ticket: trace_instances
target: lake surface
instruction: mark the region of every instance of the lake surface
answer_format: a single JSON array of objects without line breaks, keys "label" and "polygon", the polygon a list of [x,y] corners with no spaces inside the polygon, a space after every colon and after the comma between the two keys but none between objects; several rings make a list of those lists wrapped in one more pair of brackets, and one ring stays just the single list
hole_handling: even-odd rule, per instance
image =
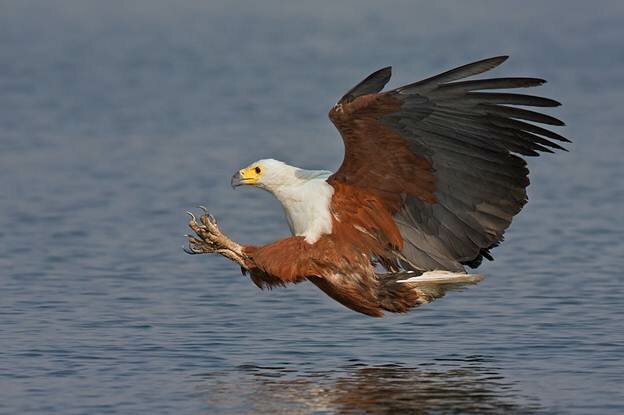
[{"label": "lake surface", "polygon": [[[622,2],[489,2],[417,4],[410,2],[268,2],[68,1],[0,1],[0,414],[264,414],[579,413],[620,414],[624,412],[624,217],[623,116],[624,86],[624,7]],[[477,287],[451,295],[406,315],[374,319],[348,311],[309,284],[261,292],[229,262],[213,256],[188,256],[182,252],[187,219],[184,211],[206,204],[232,239],[246,243],[268,242],[288,234],[278,203],[258,189],[229,189],[231,173],[254,160],[270,156],[304,167],[335,169],[342,157],[342,143],[325,115],[336,100],[365,75],[381,67],[394,64],[393,88],[466,62],[500,54],[513,56],[495,75],[543,77],[551,81],[538,91],[565,104],[550,112],[569,124],[559,131],[572,139],[571,151],[531,160],[530,203],[515,220],[503,245],[494,251],[496,260],[479,269],[487,279]]]}]

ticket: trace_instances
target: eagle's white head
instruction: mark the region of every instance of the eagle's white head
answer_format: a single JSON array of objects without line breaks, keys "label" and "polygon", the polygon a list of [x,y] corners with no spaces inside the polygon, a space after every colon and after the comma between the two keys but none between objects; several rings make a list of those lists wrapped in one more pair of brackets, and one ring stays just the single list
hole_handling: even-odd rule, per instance
[{"label": "eagle's white head", "polygon": [[255,162],[241,169],[233,175],[231,182],[233,188],[242,185],[252,185],[264,189],[273,193],[281,187],[296,185],[303,181],[298,172],[303,170],[274,159],[264,159]]},{"label": "eagle's white head", "polygon": [[333,187],[325,181],[333,172],[318,170],[304,170],[273,159],[264,159],[255,162],[241,169],[233,175],[231,182],[232,186],[251,185],[269,191],[280,201],[285,211],[289,226],[293,234],[304,236],[309,243],[314,243],[322,234],[331,232],[331,223],[330,206]]}]

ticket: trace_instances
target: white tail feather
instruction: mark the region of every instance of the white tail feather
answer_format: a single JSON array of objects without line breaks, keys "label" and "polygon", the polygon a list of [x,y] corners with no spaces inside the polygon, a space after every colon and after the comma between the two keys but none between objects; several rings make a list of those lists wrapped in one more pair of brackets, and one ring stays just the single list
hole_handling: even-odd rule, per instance
[{"label": "white tail feather", "polygon": [[408,283],[417,285],[424,284],[422,285],[443,284],[475,284],[483,280],[482,275],[449,272],[449,271],[436,270],[426,272],[421,275],[396,281],[400,283]]}]

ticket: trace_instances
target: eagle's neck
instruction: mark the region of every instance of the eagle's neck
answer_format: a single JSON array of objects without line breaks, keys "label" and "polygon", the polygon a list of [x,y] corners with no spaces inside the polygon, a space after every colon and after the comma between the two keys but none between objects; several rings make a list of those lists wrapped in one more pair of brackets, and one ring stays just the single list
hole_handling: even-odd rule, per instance
[{"label": "eagle's neck", "polygon": [[270,190],[282,204],[292,235],[303,236],[308,244],[313,244],[324,234],[332,233],[332,221],[330,209],[331,199],[335,189],[325,180],[333,173],[325,171],[298,170],[298,179],[289,184],[280,186]]}]

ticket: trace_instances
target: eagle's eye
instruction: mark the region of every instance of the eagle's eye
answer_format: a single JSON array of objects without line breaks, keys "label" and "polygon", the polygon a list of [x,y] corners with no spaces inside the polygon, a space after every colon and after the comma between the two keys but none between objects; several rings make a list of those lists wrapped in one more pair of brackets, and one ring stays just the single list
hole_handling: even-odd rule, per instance
[{"label": "eagle's eye", "polygon": [[255,167],[255,170],[256,174],[260,174],[261,172],[261,168],[259,167]]}]

